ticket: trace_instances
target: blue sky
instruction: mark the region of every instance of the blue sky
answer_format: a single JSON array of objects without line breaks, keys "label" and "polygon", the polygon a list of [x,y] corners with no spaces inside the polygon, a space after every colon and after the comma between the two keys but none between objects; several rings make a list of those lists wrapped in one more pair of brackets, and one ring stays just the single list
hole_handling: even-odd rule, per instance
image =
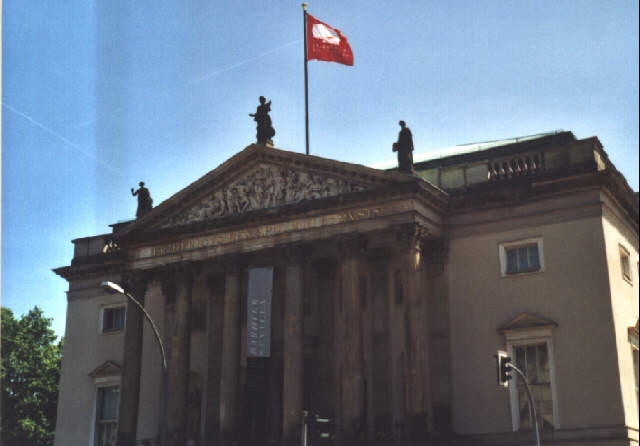
[{"label": "blue sky", "polygon": [[[128,190],[144,179],[156,205],[254,141],[255,127],[248,113],[254,112],[260,94],[271,98],[276,147],[304,152],[304,123],[302,14],[299,1],[99,1],[63,0],[42,2],[3,2],[2,52],[2,304],[20,315],[37,303],[53,319],[57,334],[64,333],[67,283],[50,270],[70,263],[73,253],[71,239],[108,232],[108,224],[135,216],[136,200]],[[412,130],[418,153],[459,144],[532,134],[558,129],[571,130],[579,138],[598,135],[609,155],[634,190],[638,190],[638,1],[511,1],[407,2],[326,0],[310,3],[309,13],[341,30],[353,47],[355,66],[309,62],[310,128],[311,154],[367,165],[394,158],[390,148],[398,133],[397,120],[404,119]]]}]

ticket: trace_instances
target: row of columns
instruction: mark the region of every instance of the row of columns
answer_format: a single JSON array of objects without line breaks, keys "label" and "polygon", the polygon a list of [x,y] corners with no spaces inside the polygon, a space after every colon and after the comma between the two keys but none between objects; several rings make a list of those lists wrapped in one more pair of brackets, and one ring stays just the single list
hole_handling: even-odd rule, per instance
[{"label": "row of columns", "polygon": [[[366,238],[358,233],[337,239],[340,256],[334,310],[334,371],[336,427],[339,440],[348,441],[356,436],[364,419],[365,371],[363,367],[364,352],[361,285],[361,277],[366,277]],[[238,256],[225,257],[224,297],[214,290],[207,326],[209,341],[209,383],[219,382],[220,386],[207,386],[207,400],[206,422],[208,439],[218,434],[222,445],[231,442],[238,433],[239,400],[241,267]],[[426,234],[419,224],[407,224],[397,232],[398,255],[405,306],[406,363],[404,367],[404,408],[409,436],[417,438],[431,429],[429,362],[427,335],[427,312],[420,246]],[[304,360],[303,312],[304,264],[310,253],[302,244],[286,247],[287,264],[285,269],[282,427],[284,443],[295,443],[303,408]],[[193,282],[196,272],[192,264],[182,264],[172,269],[169,279],[175,284],[174,325],[171,331],[167,405],[167,432],[169,446],[186,445],[190,357],[191,314]],[[134,305],[128,305],[125,332],[125,350],[118,432],[118,445],[135,445],[142,345],[142,314]],[[129,288],[142,304],[149,277],[138,275],[129,280]],[[396,384],[400,368],[391,366],[392,398],[403,391]],[[398,402],[392,400],[394,419],[398,417]]]}]

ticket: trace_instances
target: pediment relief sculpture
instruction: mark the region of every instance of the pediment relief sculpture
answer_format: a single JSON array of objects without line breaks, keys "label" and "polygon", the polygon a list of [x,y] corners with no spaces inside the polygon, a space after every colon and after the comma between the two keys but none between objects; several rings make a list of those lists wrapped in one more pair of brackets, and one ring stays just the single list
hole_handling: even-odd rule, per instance
[{"label": "pediment relief sculpture", "polygon": [[184,225],[213,219],[260,209],[264,209],[307,200],[319,199],[364,190],[368,186],[325,175],[304,171],[299,171],[279,166],[267,164],[261,164],[248,174],[228,184],[224,187],[216,191],[196,205],[171,218],[162,228]]}]

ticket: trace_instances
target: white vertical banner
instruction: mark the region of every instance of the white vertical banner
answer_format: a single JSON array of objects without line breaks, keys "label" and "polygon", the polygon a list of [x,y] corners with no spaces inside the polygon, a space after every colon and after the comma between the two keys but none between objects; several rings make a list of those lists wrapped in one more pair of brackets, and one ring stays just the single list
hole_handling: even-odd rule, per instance
[{"label": "white vertical banner", "polygon": [[249,268],[248,283],[247,324],[247,357],[270,357],[271,308],[273,283],[273,267],[266,267],[262,268]]}]

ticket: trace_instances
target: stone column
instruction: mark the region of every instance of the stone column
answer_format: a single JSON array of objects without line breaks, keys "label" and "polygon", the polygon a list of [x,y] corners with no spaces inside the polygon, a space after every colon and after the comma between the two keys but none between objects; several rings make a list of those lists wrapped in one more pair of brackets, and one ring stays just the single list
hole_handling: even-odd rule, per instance
[{"label": "stone column", "polygon": [[220,417],[220,436],[222,444],[230,444],[236,434],[239,409],[239,382],[240,346],[240,284],[241,270],[238,258],[234,256],[226,259],[224,310],[224,318],[222,332],[222,358],[219,413]]},{"label": "stone column", "polygon": [[406,378],[406,397],[405,401],[407,432],[412,439],[418,440],[426,437],[431,427],[431,416],[430,368],[428,363],[429,345],[428,341],[427,292],[424,281],[424,271],[422,265],[422,255],[421,244],[426,235],[426,230],[422,225],[415,223],[409,223],[400,227],[397,232],[397,239],[400,244],[399,261],[403,272],[402,276],[405,302],[405,316],[407,335],[407,343],[406,347],[407,357],[405,374]]},{"label": "stone column", "polygon": [[284,303],[285,307],[284,328],[283,369],[283,437],[285,444],[296,444],[299,440],[301,413],[303,409],[304,373],[304,366],[303,347],[304,343],[303,322],[303,280],[304,262],[308,255],[307,249],[302,245],[294,245],[286,248],[284,254],[288,263],[285,270],[285,290]]},{"label": "stone column", "polygon": [[339,345],[339,352],[341,367],[341,384],[342,390],[341,415],[342,437],[345,442],[354,442],[364,425],[364,382],[362,332],[362,313],[360,301],[360,257],[364,254],[366,246],[366,238],[358,233],[343,238],[337,242],[341,257],[340,266],[342,307],[341,318],[341,326],[342,338]]},{"label": "stone column", "polygon": [[167,424],[169,446],[184,446],[186,442],[186,428],[188,408],[188,393],[190,362],[190,344],[192,309],[192,292],[194,271],[193,265],[181,264],[174,269],[174,278],[176,290],[174,324],[173,335],[171,339],[171,352],[168,377]]},{"label": "stone column", "polygon": [[397,440],[402,438],[404,434],[405,418],[404,393],[405,393],[403,356],[405,336],[404,329],[404,290],[397,260],[392,251],[387,266],[387,298],[389,311],[387,317],[389,332],[389,350],[388,373],[390,378],[389,389],[391,404],[392,426],[392,437]]},{"label": "stone column", "polygon": [[[361,333],[363,350],[364,372],[364,376],[366,379],[366,396],[365,400],[366,424],[366,434],[368,439],[374,439],[376,430],[375,421],[374,394],[376,391],[374,384],[375,377],[374,336],[374,309],[373,274],[370,274],[376,269],[368,267],[372,259],[363,257],[360,263],[359,294],[359,301],[361,310]],[[377,251],[374,255],[378,255]]]},{"label": "stone column", "polygon": [[[143,311],[127,298],[124,343],[123,372],[122,370],[117,440],[119,446],[135,446],[138,415],[143,334]],[[122,285],[126,292],[137,300],[144,307],[145,295],[149,280],[140,272],[132,271],[122,275]]]},{"label": "stone column", "polygon": [[205,431],[206,445],[210,446],[217,443],[220,426],[220,385],[223,341],[222,336],[224,313],[225,280],[224,275],[217,275],[208,277],[209,296],[208,309],[207,336],[208,340],[206,414]]}]

